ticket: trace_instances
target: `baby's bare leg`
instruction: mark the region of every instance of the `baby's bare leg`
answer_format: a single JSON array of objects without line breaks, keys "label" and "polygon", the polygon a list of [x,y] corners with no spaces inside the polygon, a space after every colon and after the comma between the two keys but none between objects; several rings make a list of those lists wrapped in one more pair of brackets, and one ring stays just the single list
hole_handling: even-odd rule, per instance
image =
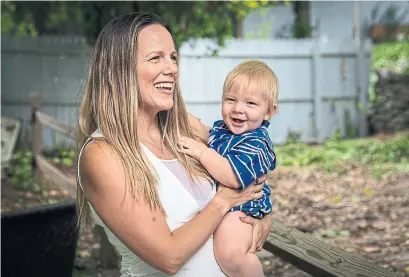
[{"label": "baby's bare leg", "polygon": [[245,217],[244,213],[237,211],[235,212],[231,212],[226,215],[216,230],[214,236],[214,251],[216,259],[223,272],[230,277],[264,277],[263,269],[259,258],[254,254],[248,252],[251,246],[252,240],[252,226],[241,221],[239,217]]}]

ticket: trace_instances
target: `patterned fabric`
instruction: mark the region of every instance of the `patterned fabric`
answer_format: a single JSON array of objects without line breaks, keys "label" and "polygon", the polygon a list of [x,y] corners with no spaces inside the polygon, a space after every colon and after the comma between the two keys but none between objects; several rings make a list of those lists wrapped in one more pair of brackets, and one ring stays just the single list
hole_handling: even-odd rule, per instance
[{"label": "patterned fabric", "polygon": [[[242,189],[247,187],[259,177],[268,173],[269,170],[274,170],[276,166],[276,157],[273,149],[273,145],[267,130],[270,122],[264,121],[261,127],[254,130],[239,135],[235,135],[229,131],[227,126],[222,119],[215,122],[209,133],[208,146],[212,148],[228,160],[240,183]],[[272,205],[270,198],[271,191],[266,183],[263,187],[264,194],[262,198],[250,201],[240,206],[233,207],[230,211],[241,211],[255,218],[261,218],[265,215],[271,213]]]}]

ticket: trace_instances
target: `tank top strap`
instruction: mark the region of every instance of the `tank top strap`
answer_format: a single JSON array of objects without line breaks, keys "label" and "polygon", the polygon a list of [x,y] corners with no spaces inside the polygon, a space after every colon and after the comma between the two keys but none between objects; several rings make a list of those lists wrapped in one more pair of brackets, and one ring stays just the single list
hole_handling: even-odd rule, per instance
[{"label": "tank top strap", "polygon": [[103,137],[99,130],[96,130],[85,142],[81,148],[78,156],[77,165],[77,175],[78,183],[82,191],[84,191],[81,183],[80,172],[80,161],[82,153],[86,145],[90,142],[96,138],[101,137]]}]

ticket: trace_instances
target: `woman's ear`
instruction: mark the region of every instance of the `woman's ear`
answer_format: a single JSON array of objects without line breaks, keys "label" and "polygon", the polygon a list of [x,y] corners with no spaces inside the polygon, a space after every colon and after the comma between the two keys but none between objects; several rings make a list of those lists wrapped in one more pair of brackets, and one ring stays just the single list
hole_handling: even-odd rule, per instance
[{"label": "woman's ear", "polygon": [[272,117],[276,114],[277,110],[277,104],[275,103],[271,106],[273,107],[269,107],[269,108],[266,115],[264,119],[268,121],[271,120]]}]

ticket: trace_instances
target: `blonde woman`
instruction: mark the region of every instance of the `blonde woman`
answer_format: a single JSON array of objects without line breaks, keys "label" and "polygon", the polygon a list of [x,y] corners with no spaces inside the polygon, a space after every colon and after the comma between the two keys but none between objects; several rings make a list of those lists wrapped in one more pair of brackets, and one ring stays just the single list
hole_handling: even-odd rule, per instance
[{"label": "blonde woman", "polygon": [[[214,257],[213,250],[213,233],[225,215],[231,208],[263,196],[262,185],[250,186],[244,190],[240,191],[220,185],[216,193],[215,184],[198,161],[178,151],[178,139],[183,136],[201,141],[200,135],[190,127],[189,119],[178,86],[177,54],[169,27],[156,14],[126,14],[113,20],[104,27],[95,44],[90,60],[88,74],[79,116],[80,151],[78,161],[78,208],[83,224],[92,221],[104,228],[111,243],[121,256],[121,277],[140,276],[160,277],[172,275],[179,277],[224,276]],[[242,220],[253,226],[253,247],[260,249],[267,236],[271,222],[271,218],[256,219],[248,217]]]}]

